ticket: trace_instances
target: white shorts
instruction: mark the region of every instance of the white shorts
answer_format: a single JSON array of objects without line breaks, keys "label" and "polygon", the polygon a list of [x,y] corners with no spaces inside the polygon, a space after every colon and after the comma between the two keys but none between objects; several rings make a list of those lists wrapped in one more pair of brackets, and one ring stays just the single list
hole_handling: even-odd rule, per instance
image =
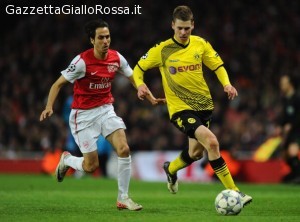
[{"label": "white shorts", "polygon": [[109,135],[118,129],[127,129],[122,119],[115,114],[114,108],[112,104],[105,104],[105,105],[91,109],[87,110],[77,109],[72,109],[70,114],[69,121],[71,131],[74,138],[82,153],[88,153],[97,150],[96,142],[101,134],[105,139]]}]

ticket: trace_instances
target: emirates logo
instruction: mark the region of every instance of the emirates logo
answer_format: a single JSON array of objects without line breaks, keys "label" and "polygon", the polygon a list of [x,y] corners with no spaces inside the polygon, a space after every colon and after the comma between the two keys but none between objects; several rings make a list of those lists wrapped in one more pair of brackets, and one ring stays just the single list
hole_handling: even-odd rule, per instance
[{"label": "emirates logo", "polygon": [[108,72],[115,72],[119,69],[119,65],[116,61],[115,63],[112,63],[108,64],[107,68],[108,70]]}]

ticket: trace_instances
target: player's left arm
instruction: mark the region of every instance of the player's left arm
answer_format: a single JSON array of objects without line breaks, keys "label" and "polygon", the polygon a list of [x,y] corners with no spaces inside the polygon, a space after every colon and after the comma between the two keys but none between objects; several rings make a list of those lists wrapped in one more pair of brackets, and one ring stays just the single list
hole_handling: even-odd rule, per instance
[{"label": "player's left arm", "polygon": [[159,44],[157,44],[149,50],[148,51],[147,53],[142,56],[134,68],[133,73],[133,77],[137,90],[137,95],[140,100],[144,100],[144,98],[148,99],[152,104],[153,105],[166,103],[166,102],[165,98],[155,98],[149,89],[144,81],[144,73],[149,69],[151,69],[155,67],[159,67],[161,64],[161,48]]},{"label": "player's left arm", "polygon": [[220,66],[216,71],[215,69],[215,74],[216,74],[220,82],[223,86],[224,88],[224,92],[227,93],[228,97],[228,99],[232,100],[233,99],[237,96],[238,96],[238,93],[235,87],[231,85],[226,69],[225,70],[224,66]]},{"label": "player's left arm", "polygon": [[144,71],[137,65],[136,65],[134,69],[132,80],[136,86],[137,91],[137,95],[140,100],[144,100],[145,97],[152,105],[164,104],[166,103],[166,99],[164,98],[155,98],[150,90],[146,84],[143,80]]},{"label": "player's left arm", "polygon": [[226,92],[229,100],[230,99],[231,100],[238,96],[237,90],[231,84],[226,70],[223,65],[223,62],[219,55],[213,48],[210,43],[206,41],[204,45],[204,49],[203,60],[204,64],[212,70],[214,71],[218,78],[218,79],[223,86],[225,94]]}]

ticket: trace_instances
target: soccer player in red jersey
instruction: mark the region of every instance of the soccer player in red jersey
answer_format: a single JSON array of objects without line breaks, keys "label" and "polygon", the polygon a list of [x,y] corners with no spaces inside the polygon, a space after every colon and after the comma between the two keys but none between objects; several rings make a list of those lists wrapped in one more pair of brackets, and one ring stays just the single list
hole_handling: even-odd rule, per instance
[{"label": "soccer player in red jersey", "polygon": [[55,173],[58,182],[62,182],[69,168],[90,173],[94,172],[99,166],[96,142],[100,134],[106,138],[113,146],[118,156],[118,187],[117,208],[122,209],[137,210],[141,210],[142,206],[134,202],[129,198],[128,193],[131,174],[131,162],[130,149],[128,145],[125,133],[126,126],[121,118],[116,115],[113,105],[114,99],[111,92],[111,84],[116,74],[119,73],[127,77],[133,84],[132,70],[124,57],[117,51],[110,49],[111,38],[108,24],[104,21],[95,20],[87,23],[85,29],[93,48],[86,50],[75,57],[67,68],[61,72],[61,75],[52,86],[50,90],[45,110],[40,114],[40,122],[53,114],[53,106],[60,90],[66,83],[74,83],[74,91],[72,107],[69,120],[70,127],[75,140],[84,157],[77,157],[73,156],[68,152],[63,152]]}]

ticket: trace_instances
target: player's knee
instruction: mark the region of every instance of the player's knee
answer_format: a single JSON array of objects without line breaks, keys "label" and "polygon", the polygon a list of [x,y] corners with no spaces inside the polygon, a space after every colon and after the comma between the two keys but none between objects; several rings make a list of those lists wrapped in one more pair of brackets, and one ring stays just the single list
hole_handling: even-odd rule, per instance
[{"label": "player's knee", "polygon": [[203,151],[201,150],[194,150],[194,151],[189,153],[191,158],[191,159],[196,160],[198,160],[202,158],[203,156]]},{"label": "player's knee", "polygon": [[128,157],[130,153],[130,150],[128,144],[124,144],[117,149],[117,153],[119,157]]},{"label": "player's knee", "polygon": [[89,173],[93,173],[95,170],[99,168],[99,163],[97,162],[84,162],[83,168],[85,172]]},{"label": "player's knee", "polygon": [[208,138],[208,144],[207,148],[208,152],[212,152],[217,153],[219,152],[219,143],[216,137],[214,136],[210,136],[212,137]]}]

